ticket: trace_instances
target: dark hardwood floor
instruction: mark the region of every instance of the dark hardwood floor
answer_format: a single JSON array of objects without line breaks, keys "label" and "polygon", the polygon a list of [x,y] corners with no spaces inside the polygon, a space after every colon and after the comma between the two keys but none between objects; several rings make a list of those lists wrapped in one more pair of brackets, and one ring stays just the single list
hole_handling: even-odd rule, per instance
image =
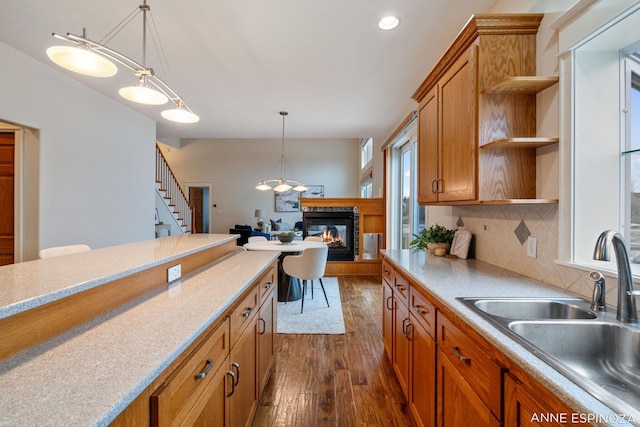
[{"label": "dark hardwood floor", "polygon": [[384,353],[381,331],[382,288],[380,276],[340,276],[339,281],[346,331],[346,335],[278,335],[278,352],[276,364],[253,421],[253,427],[270,426],[345,426],[414,426],[405,400],[396,379],[390,362]]}]

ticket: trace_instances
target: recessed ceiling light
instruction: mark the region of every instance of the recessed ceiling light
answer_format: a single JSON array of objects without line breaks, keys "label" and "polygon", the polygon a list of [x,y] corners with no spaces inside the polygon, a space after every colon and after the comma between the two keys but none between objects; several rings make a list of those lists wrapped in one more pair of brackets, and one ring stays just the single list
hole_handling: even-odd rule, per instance
[{"label": "recessed ceiling light", "polygon": [[398,18],[394,16],[386,16],[381,19],[378,24],[379,28],[383,30],[390,30],[395,28],[398,26],[399,22]]}]

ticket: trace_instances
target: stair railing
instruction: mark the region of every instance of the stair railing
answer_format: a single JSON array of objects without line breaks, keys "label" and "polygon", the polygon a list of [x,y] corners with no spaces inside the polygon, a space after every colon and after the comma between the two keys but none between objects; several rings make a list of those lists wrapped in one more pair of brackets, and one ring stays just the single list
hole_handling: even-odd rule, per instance
[{"label": "stair railing", "polygon": [[156,145],[156,181],[160,184],[161,190],[165,192],[165,198],[169,200],[169,205],[178,216],[178,220],[186,227],[186,233],[195,233],[194,224],[195,213],[189,203],[188,199],[179,184],[172,170],[157,143]]}]

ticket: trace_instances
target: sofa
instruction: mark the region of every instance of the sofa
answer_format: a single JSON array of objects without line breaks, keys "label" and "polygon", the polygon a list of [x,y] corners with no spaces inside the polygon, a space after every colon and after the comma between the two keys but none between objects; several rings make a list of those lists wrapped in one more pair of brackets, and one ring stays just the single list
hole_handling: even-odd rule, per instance
[{"label": "sofa", "polygon": [[255,230],[249,225],[244,225],[236,224],[233,229],[230,229],[229,232],[231,234],[239,234],[240,238],[236,240],[236,245],[241,246],[247,243],[249,237],[256,236],[262,236],[269,240],[271,239],[270,234],[260,232]]}]

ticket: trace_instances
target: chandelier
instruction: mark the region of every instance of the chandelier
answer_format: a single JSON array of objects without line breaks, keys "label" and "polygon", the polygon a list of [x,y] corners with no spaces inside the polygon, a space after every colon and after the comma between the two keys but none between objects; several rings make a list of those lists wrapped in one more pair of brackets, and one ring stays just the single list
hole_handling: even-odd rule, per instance
[{"label": "chandelier", "polygon": [[[101,44],[88,39],[84,28],[81,36],[68,33],[64,35],[53,33],[53,37],[70,42],[74,46],[52,46],[47,49],[47,54],[54,63],[68,70],[81,74],[94,77],[110,77],[116,74],[118,70],[114,62],[118,63],[131,71],[137,80],[137,84],[119,89],[119,94],[124,98],[133,102],[149,105],[162,105],[170,101],[173,107],[160,112],[164,118],[171,121],[183,123],[195,123],[200,119],[173,89],[161,79],[155,75],[153,69],[146,66],[147,11],[151,15],[147,0],[143,0],[143,4],[138,7],[117,26],[106,35],[110,40],[142,11],[143,18],[143,56],[141,64],[122,54]],[[156,29],[155,38],[159,40]]]},{"label": "chandelier", "polygon": [[[284,140],[285,118],[289,113],[285,111],[278,112],[282,117],[282,132],[281,155],[280,161],[281,167],[281,177],[278,179],[269,179],[260,181],[256,189],[263,190],[270,190],[272,189],[277,192],[285,192],[291,189],[298,192],[302,192],[307,190],[307,188],[302,182],[292,179],[284,178],[285,172],[285,165],[292,169],[286,160],[284,153]],[[274,188],[268,183],[270,183],[277,183]]]}]

